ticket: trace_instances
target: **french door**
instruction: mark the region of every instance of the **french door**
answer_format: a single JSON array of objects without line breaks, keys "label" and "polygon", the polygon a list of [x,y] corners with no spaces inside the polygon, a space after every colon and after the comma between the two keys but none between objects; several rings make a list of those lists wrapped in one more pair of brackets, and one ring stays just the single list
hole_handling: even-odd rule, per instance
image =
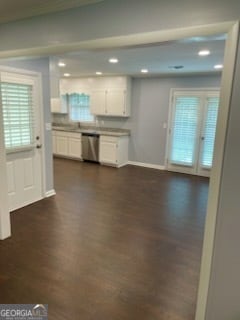
[{"label": "french door", "polygon": [[219,91],[191,92],[175,91],[173,95],[170,122],[168,142],[167,170],[203,176],[210,176],[210,173],[212,165],[216,128],[219,102]]}]

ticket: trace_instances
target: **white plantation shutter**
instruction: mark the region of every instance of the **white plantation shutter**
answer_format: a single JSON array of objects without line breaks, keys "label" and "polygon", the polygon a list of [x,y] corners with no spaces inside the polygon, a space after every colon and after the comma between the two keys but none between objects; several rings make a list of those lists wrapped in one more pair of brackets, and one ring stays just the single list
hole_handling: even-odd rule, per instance
[{"label": "white plantation shutter", "polygon": [[182,165],[187,166],[192,166],[194,162],[195,148],[195,144],[198,126],[198,116],[199,110],[200,98],[195,96],[175,96],[175,109],[173,117],[172,130],[172,142],[170,156],[170,163]]},{"label": "white plantation shutter", "polygon": [[207,168],[211,168],[212,166],[213,155],[215,138],[218,112],[219,98],[217,97],[208,97],[207,100],[207,106],[206,104],[207,112],[204,126],[203,137],[204,137],[203,144],[202,157],[201,162],[201,166]]},{"label": "white plantation shutter", "polygon": [[1,82],[1,94],[3,114],[4,132],[5,146],[7,151],[15,151],[33,147],[33,143],[34,139],[33,135],[34,123],[33,100],[33,86],[26,84],[5,82]]}]

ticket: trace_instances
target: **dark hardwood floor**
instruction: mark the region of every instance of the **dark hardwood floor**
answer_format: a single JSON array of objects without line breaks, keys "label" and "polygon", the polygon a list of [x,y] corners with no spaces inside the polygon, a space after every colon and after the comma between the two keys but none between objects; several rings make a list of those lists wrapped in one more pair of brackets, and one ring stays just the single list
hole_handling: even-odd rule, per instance
[{"label": "dark hardwood floor", "polygon": [[89,163],[80,163],[69,160],[55,159],[55,184],[57,195],[11,213],[12,229],[13,237],[0,243],[0,303],[49,303],[49,320],[194,320],[206,206],[208,193],[208,179],[131,166],[116,169]]}]

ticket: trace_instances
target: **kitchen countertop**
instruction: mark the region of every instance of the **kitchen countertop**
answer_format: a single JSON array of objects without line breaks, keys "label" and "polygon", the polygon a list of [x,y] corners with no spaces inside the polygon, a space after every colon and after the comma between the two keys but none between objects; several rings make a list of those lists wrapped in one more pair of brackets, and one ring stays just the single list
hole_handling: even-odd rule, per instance
[{"label": "kitchen countertop", "polygon": [[118,137],[125,136],[129,136],[130,134],[130,130],[124,129],[106,128],[81,128],[66,126],[57,126],[53,125],[52,130],[59,131],[72,132],[79,133],[84,133],[95,134],[113,136]]}]

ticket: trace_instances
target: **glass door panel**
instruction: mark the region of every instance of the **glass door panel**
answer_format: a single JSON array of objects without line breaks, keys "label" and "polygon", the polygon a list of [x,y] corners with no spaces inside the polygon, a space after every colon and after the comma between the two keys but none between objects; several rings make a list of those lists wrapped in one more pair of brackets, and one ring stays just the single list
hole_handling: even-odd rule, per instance
[{"label": "glass door panel", "polygon": [[207,97],[205,104],[205,114],[203,118],[202,129],[201,141],[201,145],[199,159],[199,164],[198,173],[201,175],[205,175],[209,176],[212,165],[214,149],[215,138],[216,132],[217,119],[218,115],[219,97],[217,95],[212,97]]},{"label": "glass door panel", "polygon": [[186,92],[182,93],[175,93],[174,96],[171,117],[171,126],[169,132],[169,142],[167,168],[171,171],[208,176],[210,175],[210,170],[212,165],[217,120],[219,99],[217,91],[209,93],[203,92],[192,93],[190,92]]}]

